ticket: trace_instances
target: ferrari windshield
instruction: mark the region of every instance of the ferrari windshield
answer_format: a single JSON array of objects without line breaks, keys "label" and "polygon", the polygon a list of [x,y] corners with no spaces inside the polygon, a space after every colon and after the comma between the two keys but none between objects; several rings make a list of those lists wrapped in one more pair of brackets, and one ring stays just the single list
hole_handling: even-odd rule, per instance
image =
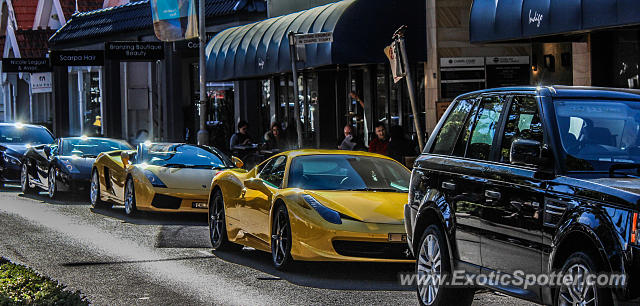
[{"label": "ferrari windshield", "polygon": [[584,100],[569,100],[554,102],[555,110],[562,146],[566,154],[566,165],[568,171],[609,171],[612,165],[623,164],[640,164],[640,103],[628,101]]},{"label": "ferrari windshield", "polygon": [[54,140],[50,133],[44,128],[40,127],[29,126],[13,125],[9,125],[5,126],[0,126],[0,143],[13,144],[33,144],[31,145],[49,144],[53,142]]},{"label": "ferrari windshield", "polygon": [[300,156],[293,159],[291,163],[288,184],[288,188],[298,188],[310,190],[338,190],[373,191],[408,192],[410,173],[405,167],[394,161],[386,159],[366,156],[344,155],[338,154],[334,155],[318,155]]},{"label": "ferrari windshield", "polygon": [[221,152],[214,148],[202,146],[198,146],[186,144],[156,144],[146,145],[142,144],[139,148],[138,153],[137,163],[145,163],[150,165],[174,168],[200,168],[211,169],[230,168],[233,164],[229,158]]},{"label": "ferrari windshield", "polygon": [[121,150],[129,150],[133,149],[129,144],[123,141],[117,140],[97,138],[86,138],[69,138],[63,139],[61,155],[64,156],[73,156],[73,155],[85,157],[97,157],[100,153]]}]

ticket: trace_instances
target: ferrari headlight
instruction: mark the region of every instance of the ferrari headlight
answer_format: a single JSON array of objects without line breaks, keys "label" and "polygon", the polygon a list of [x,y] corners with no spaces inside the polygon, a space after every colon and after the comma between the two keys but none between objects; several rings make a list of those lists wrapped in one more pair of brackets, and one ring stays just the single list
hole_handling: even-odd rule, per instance
[{"label": "ferrari headlight", "polygon": [[162,188],[167,188],[167,187],[154,173],[149,170],[144,170],[143,172],[153,187]]},{"label": "ferrari headlight", "polygon": [[303,197],[306,202],[310,205],[327,221],[331,223],[338,224],[342,224],[341,218],[339,213],[323,205],[313,197],[305,194]]},{"label": "ferrari headlight", "polygon": [[68,173],[78,173],[80,172],[70,161],[66,160],[60,160],[61,164],[70,172]]}]

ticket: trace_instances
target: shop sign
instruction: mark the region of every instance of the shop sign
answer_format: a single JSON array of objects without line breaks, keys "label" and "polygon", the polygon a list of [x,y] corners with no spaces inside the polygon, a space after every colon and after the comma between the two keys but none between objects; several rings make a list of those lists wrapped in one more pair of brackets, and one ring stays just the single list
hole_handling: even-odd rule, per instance
[{"label": "shop sign", "polygon": [[3,58],[2,61],[2,72],[7,73],[11,72],[15,73],[24,72],[32,73],[43,72],[51,72],[51,68],[48,58]]},{"label": "shop sign", "polygon": [[164,43],[160,42],[148,42],[126,41],[120,41],[116,42],[105,42],[105,58],[110,60],[123,61],[155,61],[164,59]]},{"label": "shop sign", "polygon": [[454,58],[440,58],[440,67],[472,67],[485,66],[485,61],[484,63],[485,57],[458,57]]},{"label": "shop sign", "polygon": [[51,72],[46,72],[42,73],[32,73],[30,77],[31,93],[48,93],[52,92]]},{"label": "shop sign", "polygon": [[100,50],[50,50],[50,56],[51,62],[53,66],[104,66],[104,51]]},{"label": "shop sign", "polygon": [[321,43],[328,43],[333,42],[333,32],[319,32],[321,33],[298,34],[295,35],[295,44],[298,45],[314,44]]},{"label": "shop sign", "polygon": [[528,85],[530,84],[530,62],[528,56],[516,56],[512,57],[486,57],[486,70],[487,88],[493,88],[513,86]]}]

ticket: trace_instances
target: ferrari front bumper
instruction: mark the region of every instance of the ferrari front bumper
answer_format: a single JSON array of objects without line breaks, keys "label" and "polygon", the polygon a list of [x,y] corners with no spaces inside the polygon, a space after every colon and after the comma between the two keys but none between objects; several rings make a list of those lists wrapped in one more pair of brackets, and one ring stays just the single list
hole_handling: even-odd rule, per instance
[{"label": "ferrari front bumper", "polygon": [[291,218],[291,227],[294,240],[292,246],[291,254],[295,260],[314,261],[350,261],[373,262],[415,262],[406,242],[406,235],[403,224],[384,224],[363,222],[354,220],[342,220],[342,224],[334,224],[321,220],[313,220],[317,222],[301,221],[305,219]]}]

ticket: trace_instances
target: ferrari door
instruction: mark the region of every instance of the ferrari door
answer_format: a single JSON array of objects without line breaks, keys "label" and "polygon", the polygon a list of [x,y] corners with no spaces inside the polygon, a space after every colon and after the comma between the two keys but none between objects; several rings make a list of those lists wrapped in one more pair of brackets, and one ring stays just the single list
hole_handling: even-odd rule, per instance
[{"label": "ferrari door", "polygon": [[270,224],[269,216],[273,200],[273,196],[282,185],[284,179],[287,157],[283,155],[271,159],[261,170],[257,177],[249,180],[245,184],[244,211],[242,223],[245,225],[245,230],[253,236],[258,238],[269,245],[270,241]]}]

